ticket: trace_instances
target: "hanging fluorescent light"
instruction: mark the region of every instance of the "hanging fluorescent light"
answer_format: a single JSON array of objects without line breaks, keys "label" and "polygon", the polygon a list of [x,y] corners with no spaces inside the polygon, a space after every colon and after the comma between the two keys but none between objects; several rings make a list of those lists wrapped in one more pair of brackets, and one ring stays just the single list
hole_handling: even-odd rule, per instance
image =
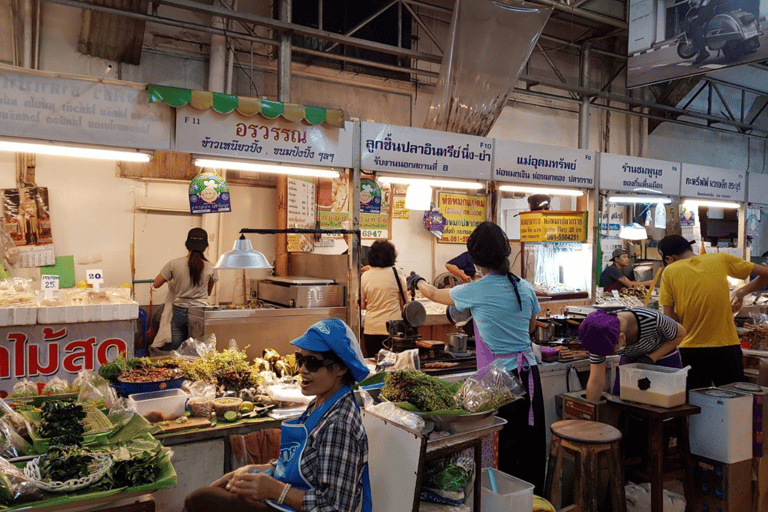
[{"label": "hanging fluorescent light", "polygon": [[112,150],[100,149],[84,146],[74,146],[62,145],[51,143],[33,143],[10,141],[0,141],[0,152],[31,153],[44,155],[70,157],[103,160],[116,161],[149,162],[151,158],[149,154],[140,152],[137,150]]},{"label": "hanging fluorescent light", "polygon": [[423,185],[439,188],[448,188],[474,190],[484,189],[484,186],[482,183],[470,181],[460,181],[424,178],[409,178],[397,176],[379,175],[377,181],[384,184]]},{"label": "hanging fluorescent light", "polygon": [[621,204],[670,204],[673,200],[669,197],[662,196],[656,197],[657,196],[634,195],[615,195],[608,197],[608,201],[612,203]]},{"label": "hanging fluorescent light", "polygon": [[687,207],[695,207],[704,206],[717,208],[732,209],[738,209],[742,203],[726,201],[711,200],[689,199],[684,199],[683,205]]},{"label": "hanging fluorescent light", "polygon": [[406,192],[405,203],[405,208],[412,210],[418,210],[425,211],[431,209],[432,189],[429,185],[422,183],[415,183],[409,185]]},{"label": "hanging fluorescent light", "polygon": [[275,163],[260,163],[247,161],[201,158],[195,158],[194,165],[205,168],[223,169],[265,173],[322,178],[338,178],[341,174],[337,171],[329,169],[283,165]]},{"label": "hanging fluorescent light", "polygon": [[538,187],[511,185],[503,185],[498,188],[503,192],[515,192],[537,194],[558,195],[579,197],[584,195],[583,191],[578,189],[560,188]]},{"label": "hanging fluorescent light", "polygon": [[632,222],[622,227],[618,236],[622,239],[631,240],[643,240],[648,239],[646,228],[640,224],[636,222]]}]

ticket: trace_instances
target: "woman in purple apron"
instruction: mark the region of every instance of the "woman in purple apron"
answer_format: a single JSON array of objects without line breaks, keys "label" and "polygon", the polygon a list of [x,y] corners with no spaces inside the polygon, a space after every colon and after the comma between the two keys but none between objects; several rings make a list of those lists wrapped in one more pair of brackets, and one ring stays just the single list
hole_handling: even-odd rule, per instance
[{"label": "woman in purple apron", "polygon": [[508,371],[518,377],[526,391],[525,397],[499,409],[497,415],[508,421],[499,434],[499,469],[534,485],[536,494],[542,495],[546,460],[546,428],[540,378],[532,350],[530,333],[534,328],[535,318],[540,308],[532,285],[510,272],[509,256],[511,251],[506,235],[500,227],[490,222],[484,222],[477,226],[467,240],[467,248],[473,261],[483,276],[480,280],[446,289],[439,290],[414,274],[409,277],[409,286],[417,286],[423,295],[438,303],[454,306],[458,311],[471,310],[474,323],[478,373],[482,375],[493,361],[500,360]]},{"label": "woman in purple apron", "polygon": [[[655,310],[645,307],[635,307],[630,309],[613,312],[596,311],[588,315],[579,327],[578,332],[580,342],[590,353],[590,374],[587,386],[587,399],[595,401],[600,400],[606,381],[606,356],[617,354],[621,356],[619,364],[636,363],[654,364],[674,368],[682,368],[680,355],[677,348],[687,333],[682,325]],[[619,395],[619,377],[618,372],[611,393]]]},{"label": "woman in purple apron", "polygon": [[246,466],[226,475],[209,486],[198,490],[186,498],[187,512],[231,512],[273,510],[307,512],[320,511],[371,512],[372,506],[367,460],[368,444],[360,413],[351,386],[365,378],[369,371],[364,362],[358,341],[348,326],[340,319],[327,319],[315,324],[302,336],[290,342],[301,350],[296,355],[301,382],[302,394],[316,397],[299,418],[282,423],[280,457],[271,464]]}]

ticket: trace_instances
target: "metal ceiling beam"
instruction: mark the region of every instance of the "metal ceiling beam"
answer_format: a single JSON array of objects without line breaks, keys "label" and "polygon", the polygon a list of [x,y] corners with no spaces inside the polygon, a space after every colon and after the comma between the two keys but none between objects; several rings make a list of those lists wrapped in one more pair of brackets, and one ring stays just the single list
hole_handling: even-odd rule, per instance
[{"label": "metal ceiling beam", "polygon": [[534,3],[550,6],[559,11],[571,14],[574,16],[583,18],[592,21],[619,28],[626,30],[628,29],[628,25],[626,21],[571,6],[563,2],[556,0],[533,0]]},{"label": "metal ceiling beam", "polygon": [[[343,35],[350,36],[355,33],[394,5],[400,1],[398,0],[392,0],[386,5],[375,12],[366,18]],[[341,43],[335,42],[324,51],[329,52]]]}]

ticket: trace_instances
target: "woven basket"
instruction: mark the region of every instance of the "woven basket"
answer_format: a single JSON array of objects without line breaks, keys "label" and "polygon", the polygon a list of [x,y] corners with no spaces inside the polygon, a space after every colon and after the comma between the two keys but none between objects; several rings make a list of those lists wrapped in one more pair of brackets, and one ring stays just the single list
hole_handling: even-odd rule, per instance
[{"label": "woven basket", "polygon": [[24,474],[39,487],[45,491],[54,492],[68,492],[73,491],[87,487],[97,482],[105,475],[112,465],[113,461],[109,455],[103,454],[95,454],[94,458],[98,464],[97,468],[90,474],[84,477],[63,482],[42,480],[40,475],[39,460],[42,456],[39,456],[29,461],[23,470]]}]

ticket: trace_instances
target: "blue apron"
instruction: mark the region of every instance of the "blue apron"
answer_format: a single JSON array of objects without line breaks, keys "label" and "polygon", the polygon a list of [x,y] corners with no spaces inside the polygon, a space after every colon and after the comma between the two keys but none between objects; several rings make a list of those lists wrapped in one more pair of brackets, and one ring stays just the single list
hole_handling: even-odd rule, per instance
[{"label": "blue apron", "polygon": [[[306,491],[312,487],[300,471],[301,461],[307,441],[309,433],[313,430],[324,415],[336,402],[352,390],[349,386],[343,386],[329,399],[307,416],[307,410],[297,419],[282,422],[280,454],[273,476],[278,480],[285,483],[290,483],[292,487]],[[362,477],[363,491],[361,512],[372,512],[372,501],[368,466],[366,462]],[[272,507],[285,512],[297,512],[292,508],[272,500],[264,500]]]}]

